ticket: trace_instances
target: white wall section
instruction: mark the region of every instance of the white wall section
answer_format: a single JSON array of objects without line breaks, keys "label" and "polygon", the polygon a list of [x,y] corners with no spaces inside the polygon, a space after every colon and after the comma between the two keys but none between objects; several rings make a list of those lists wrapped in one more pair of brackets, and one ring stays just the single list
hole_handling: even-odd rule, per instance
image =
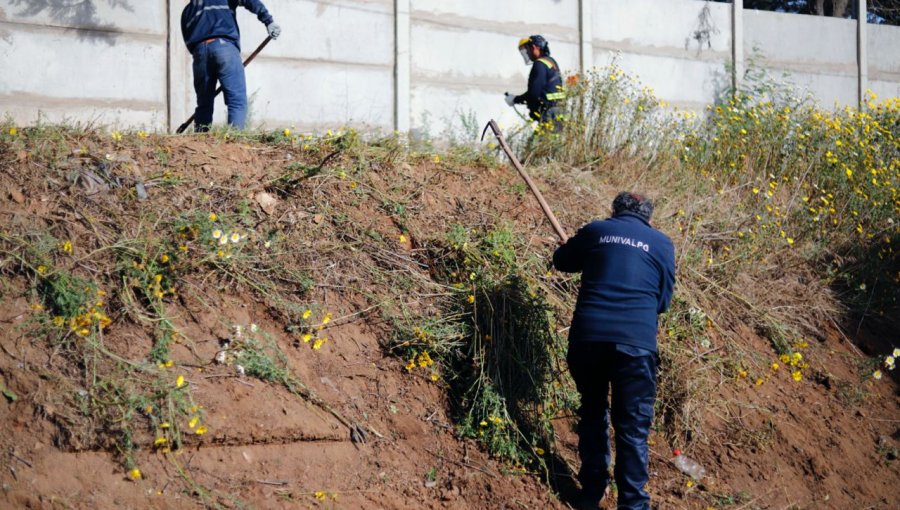
[{"label": "white wall section", "polygon": [[[503,92],[523,93],[529,71],[516,50],[519,38],[538,33],[546,37],[563,71],[573,73],[607,65],[613,59],[673,106],[700,110],[743,76],[741,70],[758,65],[807,89],[825,106],[857,104],[866,87],[882,97],[900,95],[900,27],[874,25],[860,26],[853,20],[735,9],[732,4],[687,0],[367,0],[263,0],[283,29],[283,36],[269,45],[247,70],[251,126],[292,127],[299,130],[323,130],[349,125],[384,131],[410,131],[420,136],[461,135],[465,118],[481,126],[491,117],[506,125],[522,122],[503,101]],[[0,0],[0,110],[22,124],[68,120],[147,129],[174,129],[193,112],[194,100],[191,63],[180,34],[180,14],[187,0]],[[239,11],[245,57],[266,37],[265,29],[250,12]],[[217,102],[215,121],[224,122],[226,112],[221,99]],[[727,68],[738,58],[735,77]]]}]

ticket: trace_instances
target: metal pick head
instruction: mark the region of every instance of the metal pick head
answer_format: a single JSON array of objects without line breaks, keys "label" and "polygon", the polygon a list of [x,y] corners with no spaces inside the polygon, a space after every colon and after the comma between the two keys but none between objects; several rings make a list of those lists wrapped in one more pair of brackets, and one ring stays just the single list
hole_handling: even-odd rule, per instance
[{"label": "metal pick head", "polygon": [[492,118],[486,125],[484,129],[481,138],[482,142],[486,133],[489,128],[494,132],[494,134],[499,136],[500,132],[499,133],[499,128],[496,123]]}]

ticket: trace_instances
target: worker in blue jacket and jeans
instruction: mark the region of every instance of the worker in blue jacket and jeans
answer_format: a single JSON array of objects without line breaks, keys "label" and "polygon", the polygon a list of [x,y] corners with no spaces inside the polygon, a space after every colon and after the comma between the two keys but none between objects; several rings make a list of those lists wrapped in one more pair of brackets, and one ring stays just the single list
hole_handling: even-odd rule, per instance
[{"label": "worker in blue jacket and jeans", "polygon": [[657,316],[669,307],[675,283],[674,247],[668,237],[651,226],[652,202],[640,194],[624,192],[614,198],[612,218],[587,224],[554,253],[553,265],[562,272],[582,272],[581,285],[569,335],[568,365],[581,397],[578,429],[581,466],[578,476],[582,487],[582,508],[598,508],[608,486],[610,457],[609,432],[610,388],[612,392],[611,413],[615,435],[616,457],[614,475],[618,490],[618,509],[649,510],[649,496],[644,487],[648,480],[648,435],[652,423],[656,393],[657,351]]},{"label": "worker in blue jacket and jeans", "polygon": [[197,105],[195,113],[195,132],[208,131],[213,119],[214,100],[217,82],[221,82],[228,111],[228,124],[242,130],[246,123],[248,105],[244,70],[240,54],[240,33],[236,17],[236,9],[240,6],[257,15],[258,20],[266,25],[269,36],[276,40],[281,30],[260,0],[190,0],[182,13],[181,26],[184,40],[193,57],[194,86],[197,97]]}]

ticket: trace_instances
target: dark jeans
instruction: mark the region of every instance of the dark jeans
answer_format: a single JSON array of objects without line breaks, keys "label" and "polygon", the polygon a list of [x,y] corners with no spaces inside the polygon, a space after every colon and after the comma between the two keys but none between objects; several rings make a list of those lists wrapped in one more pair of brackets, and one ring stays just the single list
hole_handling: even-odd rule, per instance
[{"label": "dark jeans", "polygon": [[579,479],[586,494],[602,495],[609,482],[608,470],[610,462],[609,425],[610,404],[607,396],[612,389],[612,424],[615,431],[616,458],[614,474],[618,490],[618,510],[649,510],[649,494],[643,489],[649,478],[648,472],[649,448],[647,442],[652,421],[656,392],[656,375],[658,359],[654,352],[614,343],[572,341],[569,346],[568,357],[569,368],[581,396],[580,419],[578,429],[581,464]]},{"label": "dark jeans", "polygon": [[195,113],[195,132],[208,131],[213,119],[214,102],[217,82],[221,82],[228,112],[228,124],[241,129],[245,127],[247,112],[247,99],[245,75],[239,49],[232,43],[223,39],[217,39],[207,43],[201,43],[194,48],[193,57],[194,86],[197,98],[197,107]]}]

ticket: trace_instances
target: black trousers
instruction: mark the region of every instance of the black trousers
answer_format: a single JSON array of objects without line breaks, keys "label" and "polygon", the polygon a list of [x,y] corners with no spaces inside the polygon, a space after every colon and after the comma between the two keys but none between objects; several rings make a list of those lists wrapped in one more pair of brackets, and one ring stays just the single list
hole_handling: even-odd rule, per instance
[{"label": "black trousers", "polygon": [[[610,447],[609,439],[610,409],[615,436],[616,454],[614,476],[618,490],[618,510],[649,510],[649,494],[643,489],[649,479],[648,469],[649,451],[647,440],[652,423],[657,384],[656,376],[659,357],[654,352],[625,345],[605,342],[590,342],[572,341],[569,346],[568,357],[569,368],[581,397],[578,429],[581,464],[579,479],[586,494],[601,495],[609,483]],[[611,407],[609,398],[610,390],[612,394]]]}]

